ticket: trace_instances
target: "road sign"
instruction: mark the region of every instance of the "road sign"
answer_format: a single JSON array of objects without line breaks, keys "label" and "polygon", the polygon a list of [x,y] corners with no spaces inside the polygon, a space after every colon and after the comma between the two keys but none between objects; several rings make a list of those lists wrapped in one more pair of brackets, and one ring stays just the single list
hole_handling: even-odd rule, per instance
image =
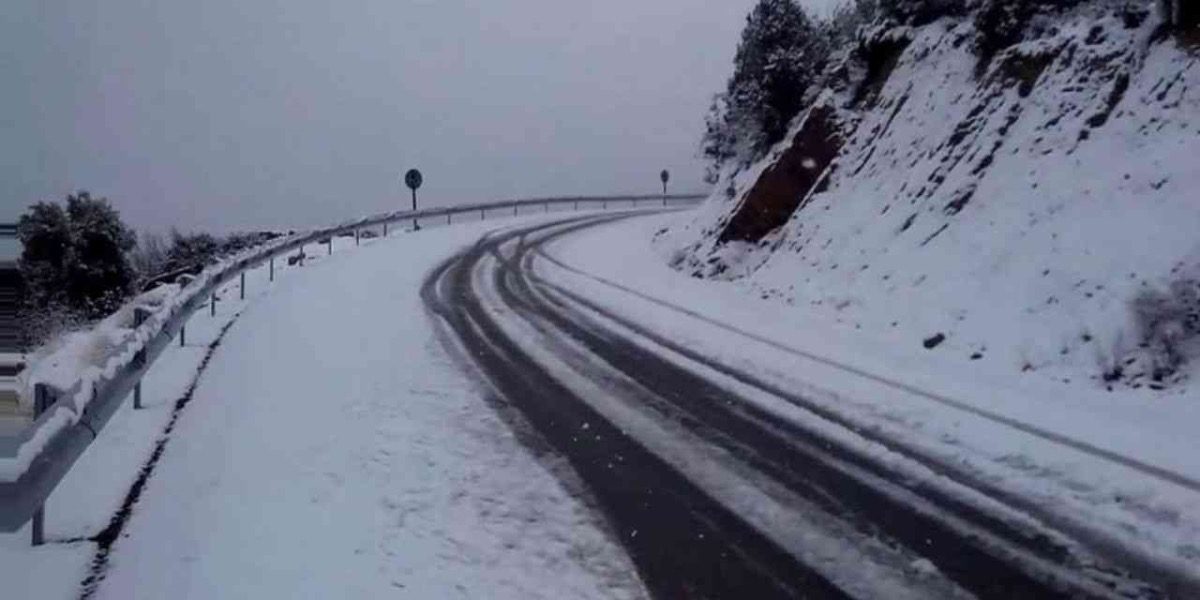
[{"label": "road sign", "polygon": [[[416,192],[423,182],[423,178],[421,172],[415,168],[407,171],[404,178],[405,184],[411,190],[412,196],[412,210],[417,212],[417,201]],[[414,214],[413,221],[413,229],[416,230],[420,229],[418,220]]]},{"label": "road sign", "polygon": [[665,184],[669,181],[670,175],[668,170],[665,169],[660,172],[660,178],[663,184]]},{"label": "road sign", "polygon": [[416,169],[410,169],[405,175],[405,184],[411,189],[415,191],[416,189],[420,188],[423,182],[423,178],[421,172]]}]

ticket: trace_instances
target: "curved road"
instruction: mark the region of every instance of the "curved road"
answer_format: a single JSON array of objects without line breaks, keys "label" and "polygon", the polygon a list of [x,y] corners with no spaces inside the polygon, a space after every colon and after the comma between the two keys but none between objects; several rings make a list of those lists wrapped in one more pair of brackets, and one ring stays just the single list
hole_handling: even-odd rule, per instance
[{"label": "curved road", "polygon": [[907,481],[867,453],[823,429],[778,421],[746,399],[747,394],[768,394],[789,402],[786,392],[757,386],[754,377],[673,344],[572,292],[539,278],[535,266],[554,267],[540,249],[558,237],[630,215],[571,217],[491,235],[437,267],[424,282],[421,298],[443,326],[444,340],[492,392],[498,405],[511,408],[508,421],[533,444],[546,444],[565,457],[632,557],[649,589],[660,598],[860,598],[1094,598],[1157,597],[1155,590],[1102,563],[1064,535],[1027,518],[990,514],[939,489]]}]

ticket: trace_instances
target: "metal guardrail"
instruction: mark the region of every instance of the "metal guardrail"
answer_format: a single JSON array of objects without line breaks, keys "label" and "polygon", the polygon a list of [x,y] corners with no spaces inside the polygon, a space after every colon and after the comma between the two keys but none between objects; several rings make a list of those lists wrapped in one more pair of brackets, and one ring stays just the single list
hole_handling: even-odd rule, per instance
[{"label": "metal guardrail", "polygon": [[[502,210],[517,215],[522,208],[536,207],[548,212],[551,206],[569,205],[576,210],[583,208],[623,208],[662,202],[662,206],[696,203],[706,196],[696,194],[536,198],[411,211],[401,211],[349,221],[339,225],[277,239],[246,251],[229,261],[203,271],[175,300],[155,313],[138,308],[138,327],[113,357],[133,351],[134,358],[91,383],[78,382],[71,390],[57,390],[41,383],[35,386],[34,421],[17,436],[0,439],[0,460],[29,461],[16,479],[0,481],[0,532],[14,532],[33,520],[33,544],[41,544],[45,501],[126,398],[133,392],[135,408],[140,406],[140,381],[152,364],[177,335],[183,340],[187,320],[224,284],[239,276],[244,287],[244,272],[268,262],[274,280],[274,259],[338,235],[351,234],[357,238],[363,229],[382,227],[385,235],[391,223],[445,217],[449,224],[455,215],[479,213],[481,220]],[[85,398],[80,408],[78,398]]]},{"label": "metal guardrail", "polygon": [[0,237],[17,238],[17,224],[13,223],[0,223]]},{"label": "metal guardrail", "polygon": [[[138,287],[142,291],[148,291],[160,285],[176,281],[182,275],[193,275],[199,273],[208,265],[201,263],[183,267],[164,273],[159,274],[140,282]],[[213,262],[219,262],[219,259],[214,259]]]}]

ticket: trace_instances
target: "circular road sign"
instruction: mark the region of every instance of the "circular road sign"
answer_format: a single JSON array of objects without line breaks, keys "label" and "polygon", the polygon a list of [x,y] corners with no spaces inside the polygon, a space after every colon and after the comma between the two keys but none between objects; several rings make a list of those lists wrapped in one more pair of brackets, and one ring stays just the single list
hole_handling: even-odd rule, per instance
[{"label": "circular road sign", "polygon": [[660,178],[663,183],[667,183],[669,180],[670,175],[668,171],[669,170],[663,169],[660,174]]},{"label": "circular road sign", "polygon": [[423,179],[422,175],[418,169],[410,169],[405,175],[404,179],[406,186],[415,191],[417,189],[422,185]]}]

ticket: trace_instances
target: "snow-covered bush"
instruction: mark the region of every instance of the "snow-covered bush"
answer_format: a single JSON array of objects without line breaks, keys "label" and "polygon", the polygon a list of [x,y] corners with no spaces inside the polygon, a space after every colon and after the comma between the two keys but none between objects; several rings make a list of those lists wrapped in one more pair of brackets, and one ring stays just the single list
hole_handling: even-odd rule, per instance
[{"label": "snow-covered bush", "polygon": [[1200,278],[1181,278],[1172,282],[1166,291],[1148,290],[1137,296],[1132,303],[1141,341],[1139,351],[1130,364],[1140,364],[1143,368],[1127,375],[1136,376],[1140,374],[1147,375],[1155,382],[1161,382],[1175,376],[1189,357],[1188,345],[1200,337]]},{"label": "snow-covered bush", "polygon": [[975,14],[974,21],[976,32],[975,46],[978,54],[983,57],[990,57],[1000,50],[1018,42],[1030,18],[1034,13],[1037,0],[985,0]]},{"label": "snow-covered bush", "polygon": [[233,254],[275,238],[280,234],[269,232],[258,232],[236,233],[223,237],[218,237],[208,233],[184,233],[173,229],[167,238],[153,234],[144,234],[140,239],[139,247],[132,253],[132,258],[143,281],[178,272],[197,272],[222,257]]},{"label": "snow-covered bush", "polygon": [[130,259],[141,278],[152,277],[164,272],[169,250],[169,244],[166,237],[161,234],[143,231],[139,233],[136,248],[131,252]]},{"label": "snow-covered bush", "polygon": [[830,38],[834,44],[848,44],[856,40],[863,29],[875,24],[879,17],[878,1],[874,0],[850,0],[841,5],[836,9],[826,25]]},{"label": "snow-covered bush", "polygon": [[87,321],[79,312],[74,310],[56,299],[45,304],[37,305],[26,305],[21,307],[18,313],[21,339],[31,348],[36,348],[48,341],[56,338],[68,332],[85,326]]},{"label": "snow-covered bush", "polygon": [[901,54],[911,41],[912,28],[897,26],[895,21],[879,20],[869,26],[860,28],[851,55],[855,64],[862,67],[862,75],[858,90],[854,95],[854,106],[861,106],[865,100],[872,99],[886,82],[891,70],[895,65]]},{"label": "snow-covered bush", "polygon": [[[982,58],[986,59],[1021,40],[1034,17],[1039,14],[1048,14],[1081,4],[1088,0],[981,0],[974,12],[974,23],[976,31],[975,50]],[[1138,10],[1136,4],[1126,4],[1123,8],[1125,13],[1131,16]]]},{"label": "snow-covered bush", "polygon": [[927,24],[939,18],[963,14],[970,4],[969,0],[878,0],[879,12],[883,17],[893,19],[904,25],[919,26]]},{"label": "snow-covered bush", "polygon": [[172,229],[171,236],[171,243],[164,269],[165,273],[187,268],[194,267],[198,268],[211,262],[216,258],[219,248],[219,241],[209,233],[196,233],[186,234]]}]

